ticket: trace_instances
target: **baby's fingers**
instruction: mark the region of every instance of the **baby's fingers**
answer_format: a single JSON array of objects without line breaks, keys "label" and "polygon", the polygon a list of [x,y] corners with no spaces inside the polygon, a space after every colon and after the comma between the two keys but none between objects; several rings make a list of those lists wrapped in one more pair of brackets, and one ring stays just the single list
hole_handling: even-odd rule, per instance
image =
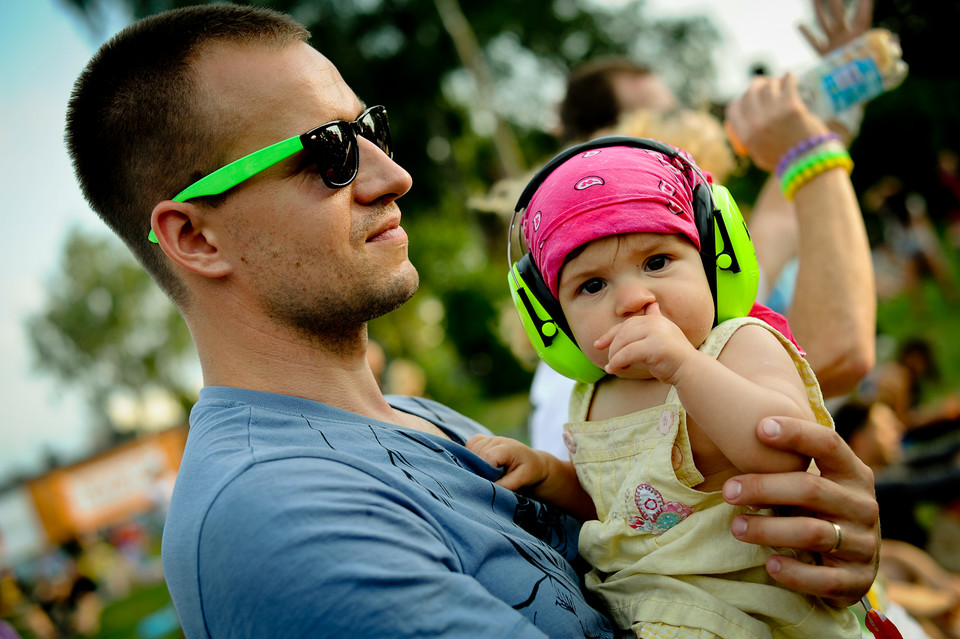
[{"label": "baby's fingers", "polygon": [[649,330],[649,326],[644,323],[644,318],[640,316],[634,316],[610,328],[604,335],[594,342],[594,347],[599,350],[609,349],[608,356],[613,356],[617,351],[638,340],[642,340],[646,335]]},{"label": "baby's fingers", "polygon": [[509,446],[505,445],[502,437],[478,434],[470,438],[466,443],[466,447],[480,457],[490,465],[495,467],[508,466],[514,458]]},{"label": "baby's fingers", "polygon": [[465,445],[467,449],[482,457],[485,450],[486,450],[492,445],[494,438],[490,436],[481,434],[477,434],[468,439]]},{"label": "baby's fingers", "polygon": [[516,491],[536,483],[539,479],[528,464],[520,464],[509,469],[507,473],[496,482],[497,485],[510,490]]},{"label": "baby's fingers", "polygon": [[605,350],[610,346],[621,328],[622,324],[619,324],[612,327],[604,334],[594,342],[593,346],[598,350]]},{"label": "baby's fingers", "polygon": [[482,458],[491,465],[496,466],[501,466],[506,464],[512,457],[507,446],[505,446],[501,437],[481,435],[475,435],[466,442],[467,448]]},{"label": "baby's fingers", "polygon": [[635,351],[634,344],[628,344],[620,348],[611,351],[608,362],[604,368],[606,372],[611,373],[629,368],[634,363],[636,355]]}]

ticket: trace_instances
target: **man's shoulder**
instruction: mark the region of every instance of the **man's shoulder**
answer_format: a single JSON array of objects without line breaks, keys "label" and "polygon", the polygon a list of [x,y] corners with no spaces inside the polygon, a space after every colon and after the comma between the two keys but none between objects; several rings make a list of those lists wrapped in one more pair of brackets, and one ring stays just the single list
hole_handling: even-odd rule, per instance
[{"label": "man's shoulder", "polygon": [[[329,560],[338,565],[349,556],[364,557],[363,545],[356,542],[364,522],[375,522],[380,534],[422,537],[428,533],[414,515],[436,501],[417,488],[442,484],[449,487],[471,479],[464,471],[456,443],[436,441],[419,432],[383,424],[312,402],[242,393],[226,392],[203,396],[191,415],[191,428],[164,530],[163,559],[169,587],[181,614],[192,627],[204,617],[202,602],[243,583],[244,593],[256,583],[277,585],[276,577],[289,578],[305,561],[318,570],[330,570]],[[470,420],[433,401],[397,399],[397,407],[423,417],[453,432],[470,432]]]},{"label": "man's shoulder", "polygon": [[389,401],[394,407],[431,421],[451,435],[451,441],[441,441],[426,434],[299,398],[250,394],[222,393],[215,396],[201,397],[191,416],[191,427],[179,474],[179,502],[193,502],[206,508],[217,500],[237,499],[255,502],[255,497],[264,497],[263,489],[284,491],[283,485],[291,485],[291,490],[306,490],[306,484],[347,486],[366,481],[392,483],[388,476],[397,472],[396,455],[401,452],[408,460],[423,455],[423,470],[444,473],[444,465],[427,464],[428,459],[435,462],[438,448],[450,453],[443,458],[463,456],[460,444],[474,434],[487,431],[476,422],[437,402],[422,398],[391,396]]},{"label": "man's shoulder", "polygon": [[[437,402],[423,398],[389,397],[392,406],[431,421],[452,436],[449,441],[424,433],[377,421],[308,400],[234,392],[205,394],[191,416],[191,430],[181,464],[167,525],[180,536],[199,540],[202,526],[230,533],[235,517],[266,517],[277,515],[276,509],[295,507],[296,496],[336,495],[338,499],[356,499],[391,502],[415,499],[430,500],[430,492],[396,491],[397,484],[413,482],[418,486],[442,485],[455,492],[469,495],[479,476],[495,472],[474,459],[461,444],[473,434],[487,431],[478,423]],[[311,497],[304,504],[331,514],[337,503]]]},{"label": "man's shoulder", "polygon": [[[297,397],[227,387],[210,387],[202,389],[199,400],[191,413],[191,427],[200,424],[209,427],[231,424],[235,426],[249,420],[287,420],[292,418],[303,422],[353,424],[370,422],[369,418],[319,402]],[[385,397],[391,406],[423,418],[466,439],[477,433],[489,433],[489,430],[474,420],[439,402],[428,398],[394,395],[390,395]]]}]

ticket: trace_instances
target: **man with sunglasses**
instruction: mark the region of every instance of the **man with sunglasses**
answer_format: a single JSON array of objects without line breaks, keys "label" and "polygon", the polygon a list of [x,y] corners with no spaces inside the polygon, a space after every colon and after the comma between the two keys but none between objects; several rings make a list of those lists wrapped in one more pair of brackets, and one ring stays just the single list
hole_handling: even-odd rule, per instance
[{"label": "man with sunglasses", "polygon": [[[77,81],[67,116],[67,141],[82,188],[93,208],[123,240],[177,305],[188,323],[200,356],[206,386],[191,414],[191,427],[164,532],[163,555],[167,583],[187,637],[347,636],[352,637],[605,637],[613,634],[606,616],[589,605],[578,586],[577,520],[494,484],[500,473],[461,445],[483,427],[433,401],[382,395],[366,360],[367,322],[405,303],[418,287],[396,201],[411,188],[411,176],[393,161],[386,110],[362,104],[329,61],[309,45],[304,27],[282,14],[251,7],[208,5],[169,12],[134,23],[101,48]],[[724,495],[738,505],[770,503],[803,506],[822,517],[740,518],[734,532],[743,541],[826,552],[822,566],[809,566],[783,556],[768,566],[777,580],[844,605],[856,600],[873,582],[877,549],[877,516],[870,475],[826,428],[781,418],[777,432],[759,434],[766,442],[817,458],[823,478],[807,474],[744,476],[729,481]],[[834,522],[843,529],[843,545],[836,547]]]}]

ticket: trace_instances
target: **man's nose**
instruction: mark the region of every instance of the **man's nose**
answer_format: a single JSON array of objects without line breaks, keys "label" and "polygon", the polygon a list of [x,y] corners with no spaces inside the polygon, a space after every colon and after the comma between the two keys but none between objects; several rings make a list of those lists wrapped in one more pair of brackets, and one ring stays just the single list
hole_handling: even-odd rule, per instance
[{"label": "man's nose", "polygon": [[387,155],[375,144],[365,138],[358,136],[358,144],[360,156],[358,173],[354,183],[354,196],[357,201],[368,204],[379,200],[384,203],[397,199],[409,191],[412,185],[412,178],[408,172]]}]

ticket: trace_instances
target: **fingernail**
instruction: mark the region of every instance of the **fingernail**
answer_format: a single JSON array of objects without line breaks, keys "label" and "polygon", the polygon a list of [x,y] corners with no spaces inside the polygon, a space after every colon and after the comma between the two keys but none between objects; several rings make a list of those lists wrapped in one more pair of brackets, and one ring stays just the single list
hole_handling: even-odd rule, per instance
[{"label": "fingernail", "polygon": [[781,569],[781,562],[779,558],[775,557],[770,557],[767,562],[767,570],[771,575],[779,573]]},{"label": "fingernail", "polygon": [[731,527],[732,532],[736,536],[741,536],[746,533],[747,529],[747,522],[745,518],[741,517],[736,517],[733,521]]},{"label": "fingernail", "polygon": [[742,486],[740,482],[736,480],[730,480],[723,485],[723,496],[728,501],[737,499],[742,494]]},{"label": "fingernail", "polygon": [[765,435],[771,438],[775,438],[779,437],[781,431],[781,427],[779,423],[771,419],[767,419],[762,423],[761,428]]}]

